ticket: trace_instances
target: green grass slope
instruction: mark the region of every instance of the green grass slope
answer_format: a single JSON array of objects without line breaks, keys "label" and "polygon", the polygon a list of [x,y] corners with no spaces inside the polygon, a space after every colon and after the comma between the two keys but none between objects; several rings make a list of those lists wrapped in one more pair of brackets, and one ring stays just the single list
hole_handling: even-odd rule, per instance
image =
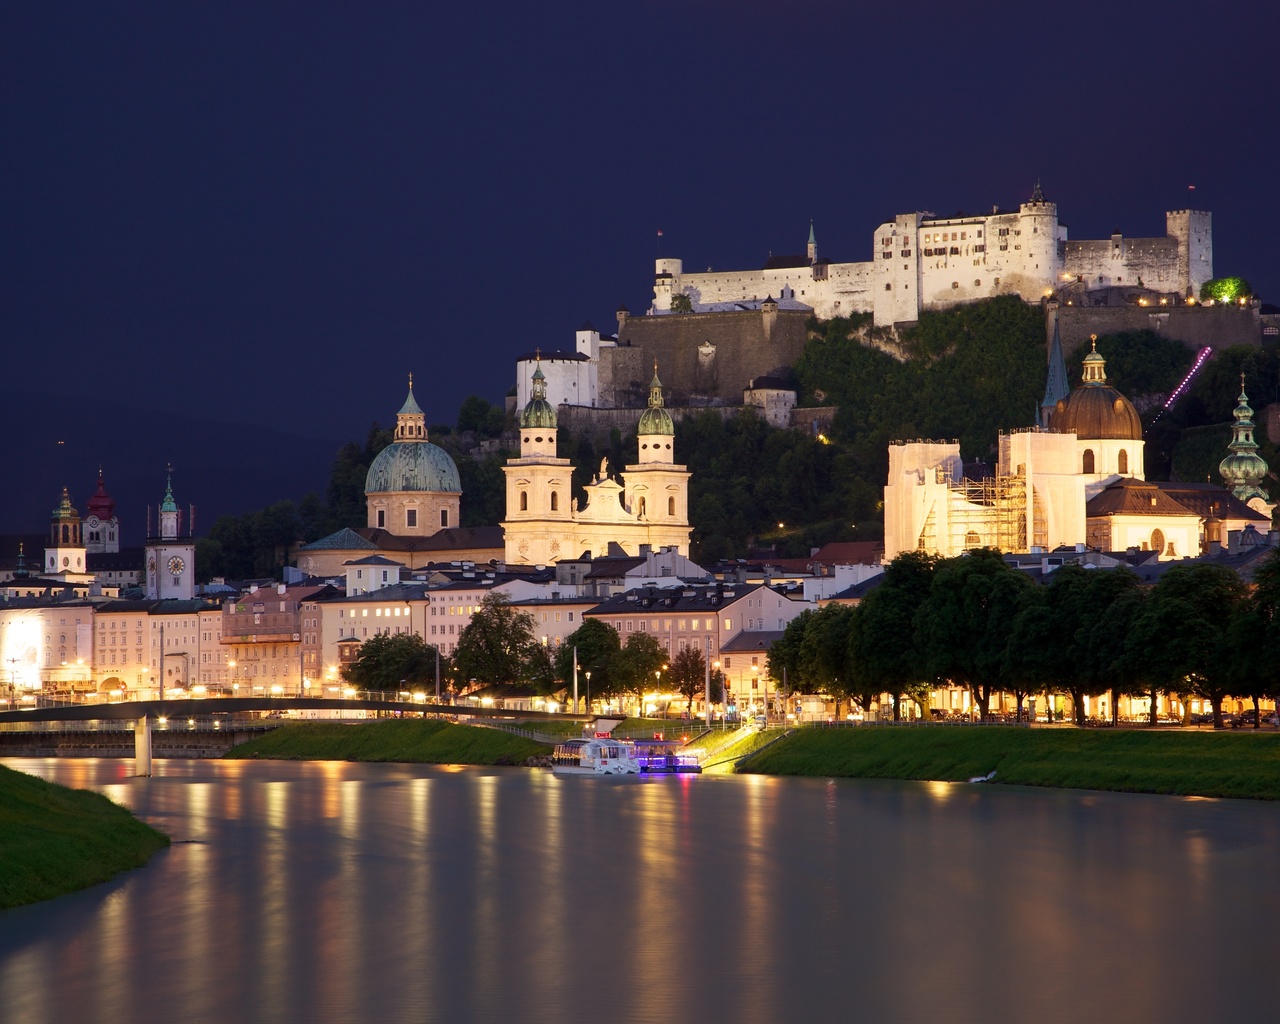
[{"label": "green grass slope", "polygon": [[169,844],[169,838],[138,820],[130,812],[97,793],[68,789],[0,766],[0,909],[47,899],[103,882],[120,872],[144,865],[155,851]]},{"label": "green grass slope", "polygon": [[739,770],[764,774],[961,781],[996,770],[995,783],[1067,788],[1259,799],[1280,799],[1280,734],[1184,734],[1175,731],[913,727],[802,730],[748,760]]},{"label": "green grass slope", "polygon": [[285,725],[232,749],[224,756],[243,759],[348,760],[379,762],[409,762],[443,764],[502,765],[522,765],[529,757],[550,754],[550,746],[497,730],[453,724],[438,720],[397,719],[373,721],[355,724],[325,723],[304,723]]}]

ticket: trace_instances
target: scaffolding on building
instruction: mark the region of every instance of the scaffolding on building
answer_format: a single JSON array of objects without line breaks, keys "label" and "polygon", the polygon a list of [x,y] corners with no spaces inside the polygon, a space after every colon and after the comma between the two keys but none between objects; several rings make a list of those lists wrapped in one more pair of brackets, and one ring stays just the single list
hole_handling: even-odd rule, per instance
[{"label": "scaffolding on building", "polygon": [[949,518],[948,551],[955,553],[981,547],[992,547],[1007,553],[1027,551],[1027,492],[1025,476],[996,475],[982,480],[963,479],[952,488],[952,501]]}]

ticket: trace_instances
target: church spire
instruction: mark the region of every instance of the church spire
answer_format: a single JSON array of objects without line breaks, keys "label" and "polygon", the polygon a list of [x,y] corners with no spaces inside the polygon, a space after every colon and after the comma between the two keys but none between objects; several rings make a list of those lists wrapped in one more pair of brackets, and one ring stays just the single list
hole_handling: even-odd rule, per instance
[{"label": "church spire", "polygon": [[1234,412],[1233,438],[1228,447],[1230,454],[1219,464],[1219,470],[1227,487],[1242,501],[1247,502],[1254,498],[1261,498],[1263,502],[1269,501],[1268,493],[1259,486],[1269,470],[1268,464],[1258,453],[1259,446],[1254,437],[1253,409],[1249,406],[1245,386],[1245,375],[1241,373],[1241,389]]},{"label": "church spire", "polygon": [[1048,370],[1045,391],[1040,410],[1040,425],[1047,428],[1050,424],[1050,417],[1058,402],[1066,398],[1070,392],[1069,380],[1062,351],[1057,311],[1053,309],[1053,329],[1048,361]]},{"label": "church spire", "polygon": [[810,229],[807,247],[807,257],[811,265],[816,262],[817,256],[817,244],[813,221],[811,218],[810,225]]}]

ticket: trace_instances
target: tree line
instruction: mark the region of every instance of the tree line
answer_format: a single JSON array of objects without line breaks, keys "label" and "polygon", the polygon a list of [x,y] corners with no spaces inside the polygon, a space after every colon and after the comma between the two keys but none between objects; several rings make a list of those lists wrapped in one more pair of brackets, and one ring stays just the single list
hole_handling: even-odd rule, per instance
[{"label": "tree line", "polygon": [[1252,590],[1232,569],[1216,564],[1171,567],[1149,588],[1129,569],[1100,569],[1071,565],[1056,569],[1042,585],[1003,561],[998,552],[986,549],[946,560],[918,553],[902,553],[887,566],[882,582],[857,606],[832,604],[796,617],[769,653],[769,673],[795,691],[828,693],[868,709],[889,694],[896,720],[903,700],[914,701],[929,718],[929,691],[951,683],[967,689],[981,717],[987,718],[996,693],[1013,694],[1020,720],[1025,699],[1036,694],[1070,694],[1076,724],[1085,724],[1085,698],[1110,694],[1111,720],[1116,721],[1120,696],[1150,698],[1150,722],[1155,725],[1159,695],[1210,702],[1215,726],[1222,726],[1222,703],[1228,696],[1252,700],[1256,714],[1260,698],[1280,698],[1280,552],[1271,553],[1255,573]]}]

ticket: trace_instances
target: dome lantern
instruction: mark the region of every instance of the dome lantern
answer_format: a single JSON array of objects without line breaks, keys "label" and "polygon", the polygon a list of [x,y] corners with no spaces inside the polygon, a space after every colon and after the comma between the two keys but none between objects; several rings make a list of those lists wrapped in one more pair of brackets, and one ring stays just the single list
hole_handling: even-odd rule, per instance
[{"label": "dome lantern", "polygon": [[556,411],[546,398],[547,391],[545,375],[541,371],[539,351],[532,379],[531,398],[522,411],[520,417],[520,428],[525,429],[539,429],[553,431],[557,428]]},{"label": "dome lantern", "polygon": [[669,412],[665,408],[662,385],[657,372],[657,364],[655,360],[654,375],[649,388],[648,407],[642,415],[637,428],[637,434],[641,436],[650,435],[674,435],[674,424]]}]

